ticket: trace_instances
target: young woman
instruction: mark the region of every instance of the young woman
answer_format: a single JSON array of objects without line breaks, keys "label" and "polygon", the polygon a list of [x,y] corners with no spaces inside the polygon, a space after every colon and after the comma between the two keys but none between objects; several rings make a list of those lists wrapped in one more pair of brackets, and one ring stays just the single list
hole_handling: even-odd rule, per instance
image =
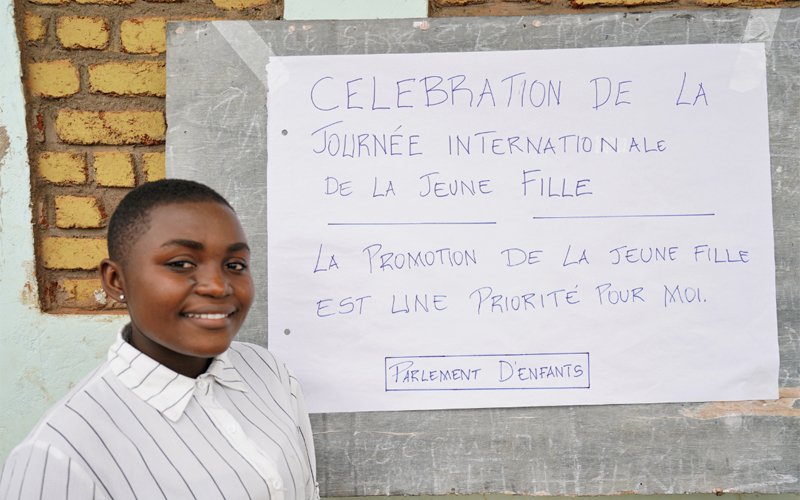
[{"label": "young woman", "polygon": [[127,305],[131,321],[122,328],[104,363],[47,412],[24,442],[13,451],[0,475],[0,499],[229,499],[316,500],[319,496],[315,475],[315,459],[312,434],[302,392],[292,373],[266,350],[256,345],[232,342],[253,302],[254,288],[249,269],[250,252],[242,227],[229,203],[212,189],[192,181],[164,180],[137,187],[124,198],[110,220],[108,235],[109,257],[99,265],[103,288],[111,298]]}]

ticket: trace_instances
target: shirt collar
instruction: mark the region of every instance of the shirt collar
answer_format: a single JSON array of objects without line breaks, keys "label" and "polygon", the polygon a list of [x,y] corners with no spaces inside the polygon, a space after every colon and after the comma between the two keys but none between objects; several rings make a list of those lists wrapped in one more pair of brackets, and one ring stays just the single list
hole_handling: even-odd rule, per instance
[{"label": "shirt collar", "polygon": [[120,381],[136,395],[174,422],[180,418],[194,393],[208,393],[213,386],[213,382],[241,392],[248,392],[239,373],[232,365],[226,351],[215,357],[207,370],[195,380],[177,373],[142,353],[126,341],[130,334],[130,324],[125,324],[118,333],[116,342],[109,348],[108,357],[109,366]]}]

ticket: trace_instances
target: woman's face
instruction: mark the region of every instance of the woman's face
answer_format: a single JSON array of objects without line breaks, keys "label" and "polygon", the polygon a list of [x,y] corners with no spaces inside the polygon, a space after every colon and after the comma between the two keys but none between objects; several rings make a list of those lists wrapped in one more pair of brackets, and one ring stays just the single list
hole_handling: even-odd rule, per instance
[{"label": "woman's face", "polygon": [[253,301],[254,287],[249,267],[250,253],[243,230],[234,212],[226,206],[213,202],[168,204],[156,207],[149,214],[149,227],[128,250],[122,276],[123,292],[131,318],[131,344],[145,354],[178,372],[194,378],[205,371],[211,358],[225,351],[240,328]]}]

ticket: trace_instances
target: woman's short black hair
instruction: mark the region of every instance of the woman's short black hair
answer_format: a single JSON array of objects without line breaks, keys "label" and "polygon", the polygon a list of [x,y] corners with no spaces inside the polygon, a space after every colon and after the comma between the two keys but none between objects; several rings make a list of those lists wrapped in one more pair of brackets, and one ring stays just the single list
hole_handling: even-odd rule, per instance
[{"label": "woman's short black hair", "polygon": [[128,250],[142,234],[149,229],[150,213],[155,207],[171,204],[205,202],[215,202],[233,209],[226,199],[209,187],[195,181],[179,179],[165,179],[147,183],[134,189],[125,196],[115,210],[110,220],[108,228],[107,239],[109,258],[114,261],[124,265]]}]

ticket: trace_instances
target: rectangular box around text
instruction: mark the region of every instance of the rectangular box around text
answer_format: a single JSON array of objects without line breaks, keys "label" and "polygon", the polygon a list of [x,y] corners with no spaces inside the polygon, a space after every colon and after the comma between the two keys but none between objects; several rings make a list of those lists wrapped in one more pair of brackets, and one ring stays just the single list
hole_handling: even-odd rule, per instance
[{"label": "rectangular box around text", "polygon": [[385,391],[470,390],[576,389],[590,389],[589,352],[575,353],[461,355],[385,357]]}]

